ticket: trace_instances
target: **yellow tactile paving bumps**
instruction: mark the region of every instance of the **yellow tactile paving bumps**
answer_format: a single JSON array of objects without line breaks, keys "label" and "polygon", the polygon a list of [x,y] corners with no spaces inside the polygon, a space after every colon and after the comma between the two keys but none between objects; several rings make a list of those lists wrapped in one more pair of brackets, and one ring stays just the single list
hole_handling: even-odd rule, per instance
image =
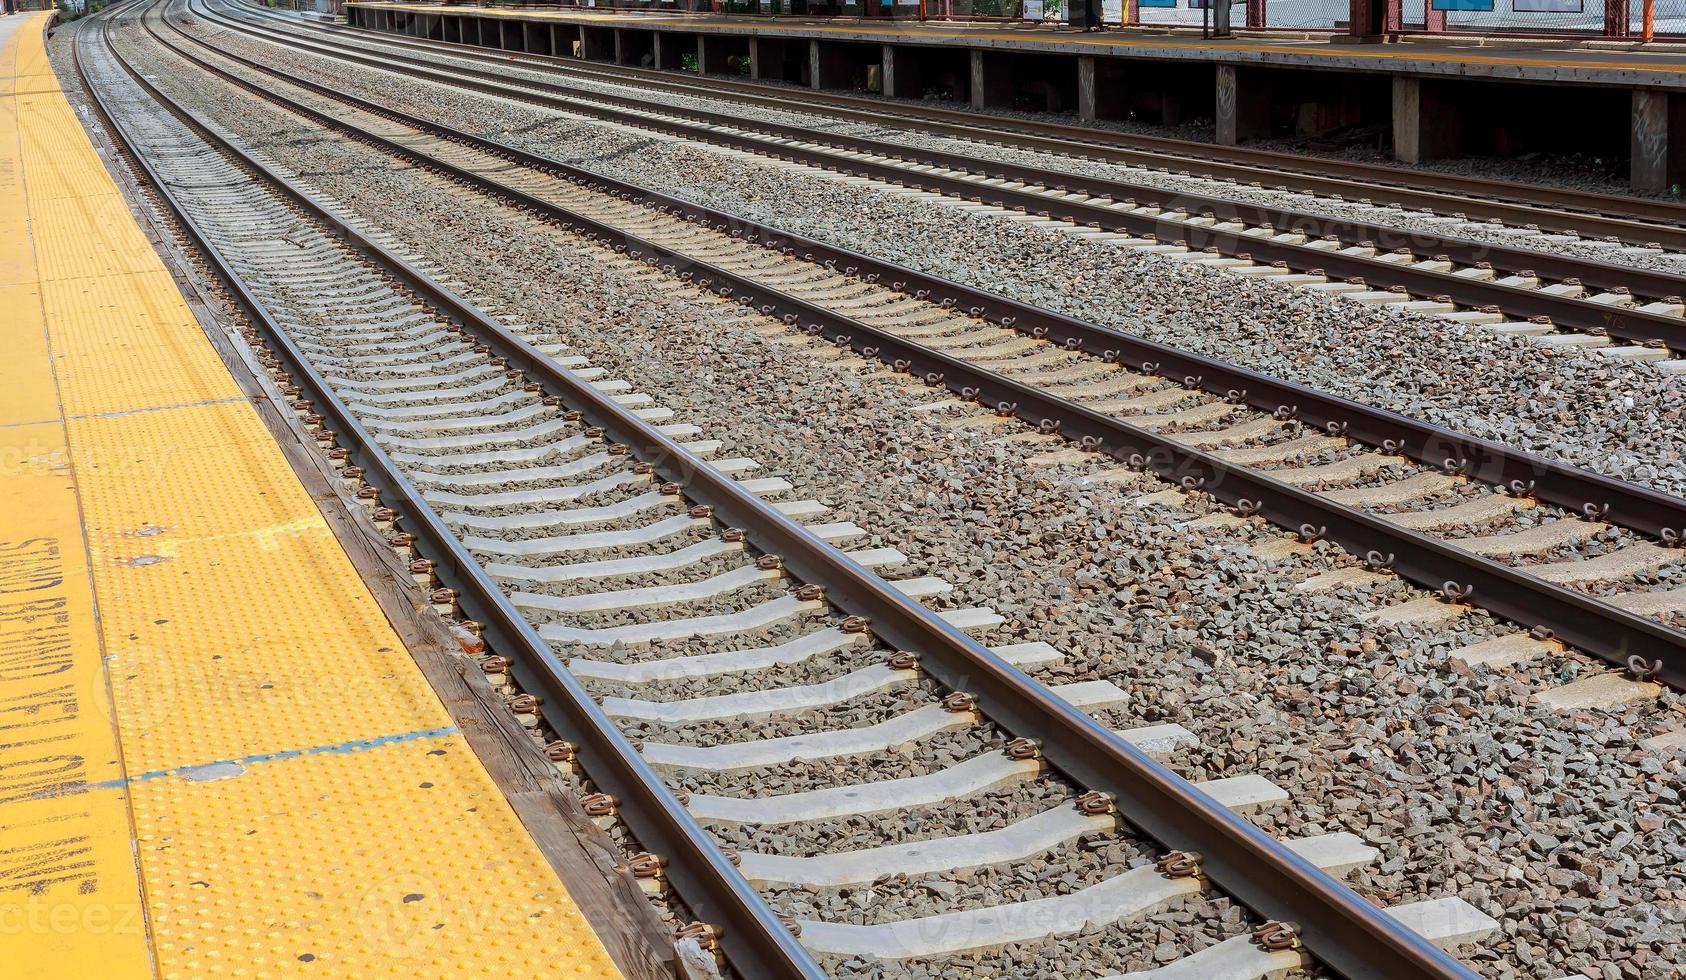
[{"label": "yellow tactile paving bumps", "polygon": [[0,962],[6,975],[116,978],[199,974],[618,976],[607,955],[444,711],[184,303],[94,152],[45,59],[42,15],[8,18],[0,55],[0,560]]}]

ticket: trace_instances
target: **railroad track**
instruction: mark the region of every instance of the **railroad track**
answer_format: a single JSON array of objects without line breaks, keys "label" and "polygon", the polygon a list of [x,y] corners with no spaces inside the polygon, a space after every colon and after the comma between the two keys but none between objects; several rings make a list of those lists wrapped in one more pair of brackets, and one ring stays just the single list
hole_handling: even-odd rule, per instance
[{"label": "railroad track", "polygon": [[[972,155],[770,121],[739,112],[704,110],[529,78],[511,79],[508,68],[486,69],[458,64],[441,71],[424,58],[386,53],[376,56],[348,46],[284,33],[288,44],[314,53],[682,139],[871,179],[892,188],[939,194],[950,203],[986,214],[1016,214],[1051,228],[1222,270],[1360,302],[1406,310],[1555,346],[1599,347],[1612,357],[1667,362],[1666,369],[1686,371],[1686,360],[1670,356],[1686,349],[1686,277],[1572,254],[1579,240],[1526,232],[1513,245],[1243,201],[1157,185],[1077,175],[1050,178],[1044,167],[980,159]],[[206,11],[204,15],[222,26],[274,41],[278,36]]]},{"label": "railroad track", "polygon": [[[801,90],[759,82],[524,53],[487,54],[485,48],[322,22],[309,27],[376,43],[506,65],[512,60],[610,84],[634,82],[643,87],[701,98],[716,98],[792,112],[815,112],[865,123],[1110,162],[1242,185],[1263,185],[1335,199],[1372,199],[1399,207],[1470,216],[1524,229],[1531,225],[1555,232],[1571,232],[1638,245],[1657,242],[1672,250],[1686,250],[1686,207],[1672,202],[1342,160],[1101,129],[1048,121],[999,116],[905,100]],[[247,10],[298,26],[301,22],[246,4]]]},{"label": "railroad track", "polygon": [[[431,585],[434,607],[489,644],[482,665],[565,772],[583,772],[587,813],[619,821],[650,852],[628,856],[630,870],[705,917],[680,935],[718,949],[744,977],[823,976],[814,955],[928,961],[1013,940],[1069,942],[1086,925],[1123,924],[1172,902],[1223,893],[1261,915],[1157,974],[1259,976],[1318,962],[1352,976],[1464,977],[1472,974],[1427,941],[1474,942],[1498,925],[1454,898],[1380,911],[1330,878],[1375,857],[1360,839],[1337,833],[1279,843],[1236,814],[1284,800],[1270,782],[1246,775],[1193,786],[1151,759],[1189,737],[1175,726],[1113,733],[1093,719],[1123,695],[1104,680],[1048,689],[1017,670],[1062,659],[1044,643],[988,650],[966,635],[990,627],[986,610],[934,613],[914,600],[944,588],[934,577],[886,582],[867,568],[896,566],[901,556],[873,549],[844,553],[829,545],[864,533],[846,522],[818,523],[823,507],[764,500],[791,488],[753,479],[749,460],[702,462],[723,446],[571,357],[560,334],[546,325],[499,323],[246,151],[155,86],[112,40],[110,22],[156,8],[125,3],[74,27],[76,67],[108,130],[246,319],[246,334],[371,514]],[[1100,841],[1144,859],[1140,866],[1097,868],[1093,881],[1070,893],[867,923],[779,918],[780,888],[827,887],[915,867],[934,873],[986,864],[1022,868],[1072,840]],[[960,800],[1005,787],[1020,819],[993,833],[954,832],[831,853],[727,851],[720,844],[734,825],[797,825]],[[765,778],[797,759],[852,759],[959,729],[980,749],[948,767],[912,754],[914,774],[862,783],[845,767],[825,785],[767,796]],[[671,678],[715,680],[718,693],[672,700],[648,698]],[[801,734],[732,742],[747,718],[774,719]],[[636,275],[644,268],[581,238],[581,257]],[[827,728],[838,705],[863,702],[874,723]],[[717,791],[675,793],[678,773]]]},{"label": "railroad track", "polygon": [[[1293,534],[1270,545],[1270,556],[1290,560],[1312,540],[1328,536],[1356,556],[1347,568],[1302,583],[1307,592],[1368,585],[1401,574],[1433,594],[1374,612],[1377,624],[1434,624],[1481,606],[1518,625],[1514,634],[1458,651],[1469,663],[1500,666],[1562,651],[1564,644],[1601,657],[1631,676],[1603,672],[1540,695],[1558,706],[1614,704],[1659,693],[1651,678],[1679,685],[1686,634],[1679,630],[1686,591],[1666,585],[1680,564],[1686,501],[1205,359],[718,213],[367,102],[216,48],[171,23],[172,37],[195,45],[180,55],[287,110],[617,247],[661,270],[951,389],[959,398],[932,404],[956,427],[994,427],[1022,421],[1075,442],[1071,453],[1101,452],[1163,477],[1169,488],[1144,500],[1173,503],[1188,491],[1209,492],[1234,508],[1234,515],[1203,520],[1206,526],[1265,518]],[[262,76],[262,85],[204,60],[206,54]]]}]

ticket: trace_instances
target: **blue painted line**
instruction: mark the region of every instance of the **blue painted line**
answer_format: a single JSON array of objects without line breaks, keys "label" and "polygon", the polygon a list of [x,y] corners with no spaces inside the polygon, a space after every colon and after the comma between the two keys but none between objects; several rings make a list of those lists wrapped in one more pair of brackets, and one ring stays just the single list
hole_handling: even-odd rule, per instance
[{"label": "blue painted line", "polygon": [[460,732],[456,725],[325,745],[266,753],[190,766],[150,771],[115,780],[86,784],[85,789],[117,789],[133,783],[234,765],[243,767],[261,763],[325,754],[347,754],[372,748],[456,734]]},{"label": "blue painted line", "polygon": [[71,421],[106,419],[116,418],[162,411],[244,402],[249,400],[244,396],[233,396],[226,398],[196,401],[120,411],[69,416],[8,423],[0,423],[0,429],[12,428]]},{"label": "blue painted line", "polygon": [[162,411],[244,402],[248,400],[245,396],[232,396],[226,398],[205,400],[120,411],[71,416],[67,417],[67,421],[117,418]]}]

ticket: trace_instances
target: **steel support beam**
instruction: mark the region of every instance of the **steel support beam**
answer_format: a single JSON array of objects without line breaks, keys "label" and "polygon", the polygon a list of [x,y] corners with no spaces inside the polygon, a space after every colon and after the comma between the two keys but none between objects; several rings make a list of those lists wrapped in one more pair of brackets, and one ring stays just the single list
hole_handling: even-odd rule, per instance
[{"label": "steel support beam", "polygon": [[1631,0],[1604,0],[1604,33],[1606,37],[1619,38],[1630,36],[1630,22]]}]

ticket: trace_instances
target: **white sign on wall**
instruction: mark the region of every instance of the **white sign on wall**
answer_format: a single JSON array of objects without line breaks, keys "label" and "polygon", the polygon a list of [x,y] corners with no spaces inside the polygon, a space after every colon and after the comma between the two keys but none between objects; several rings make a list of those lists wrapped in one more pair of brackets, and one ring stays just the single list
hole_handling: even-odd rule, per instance
[{"label": "white sign on wall", "polygon": [[1024,7],[1023,16],[1026,21],[1041,21],[1044,17],[1044,4],[1043,0],[1024,0]]}]

